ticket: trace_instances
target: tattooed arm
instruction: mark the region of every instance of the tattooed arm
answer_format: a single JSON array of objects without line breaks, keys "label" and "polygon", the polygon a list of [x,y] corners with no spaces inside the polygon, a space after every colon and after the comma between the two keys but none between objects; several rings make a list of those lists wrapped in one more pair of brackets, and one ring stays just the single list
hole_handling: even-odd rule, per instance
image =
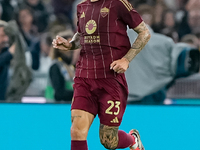
[{"label": "tattooed arm", "polygon": [[143,21],[142,23],[140,23],[135,29],[134,27],[134,31],[138,33],[138,36],[133,44],[131,48],[128,52],[123,58],[125,58],[130,62],[143,48],[147,43],[149,41],[150,37],[150,33],[147,27]]},{"label": "tattooed arm", "polygon": [[123,58],[112,62],[110,66],[110,69],[113,69],[115,72],[120,73],[124,73],[127,69],[129,65],[130,61],[132,61],[132,60],[143,48],[147,43],[149,41],[150,37],[150,33],[147,27],[143,21],[142,23],[141,23],[135,28],[134,29],[138,34],[138,36],[133,44],[131,48]]}]

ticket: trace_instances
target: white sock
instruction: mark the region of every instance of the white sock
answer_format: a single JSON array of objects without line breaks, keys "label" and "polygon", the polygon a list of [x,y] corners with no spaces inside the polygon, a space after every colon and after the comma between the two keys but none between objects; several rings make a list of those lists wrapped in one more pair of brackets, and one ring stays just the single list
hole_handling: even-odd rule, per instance
[{"label": "white sock", "polygon": [[135,149],[138,147],[138,142],[137,138],[133,133],[133,135],[135,138],[135,144],[131,147]]}]

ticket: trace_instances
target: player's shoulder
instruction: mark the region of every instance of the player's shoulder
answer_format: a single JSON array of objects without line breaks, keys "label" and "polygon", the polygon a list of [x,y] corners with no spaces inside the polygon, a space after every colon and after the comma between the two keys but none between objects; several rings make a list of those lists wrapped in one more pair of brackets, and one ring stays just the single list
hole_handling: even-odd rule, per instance
[{"label": "player's shoulder", "polygon": [[131,5],[132,4],[127,1],[129,0],[115,0],[116,3],[115,4],[121,7],[122,6],[123,6],[130,11],[133,10],[133,6]]}]

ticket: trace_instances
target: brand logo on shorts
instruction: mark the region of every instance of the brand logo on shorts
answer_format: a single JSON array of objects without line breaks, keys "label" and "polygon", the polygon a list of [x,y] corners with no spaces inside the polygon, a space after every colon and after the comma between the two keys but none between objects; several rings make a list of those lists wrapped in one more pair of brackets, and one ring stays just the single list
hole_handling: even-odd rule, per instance
[{"label": "brand logo on shorts", "polygon": [[106,17],[108,15],[109,11],[109,9],[105,7],[101,9],[100,12],[102,17]]},{"label": "brand logo on shorts", "polygon": [[116,117],[110,122],[113,123],[119,123],[118,118]]},{"label": "brand logo on shorts", "polygon": [[86,23],[86,27],[85,28],[87,33],[89,34],[93,34],[96,30],[97,29],[97,25],[95,21],[94,20],[90,20]]}]

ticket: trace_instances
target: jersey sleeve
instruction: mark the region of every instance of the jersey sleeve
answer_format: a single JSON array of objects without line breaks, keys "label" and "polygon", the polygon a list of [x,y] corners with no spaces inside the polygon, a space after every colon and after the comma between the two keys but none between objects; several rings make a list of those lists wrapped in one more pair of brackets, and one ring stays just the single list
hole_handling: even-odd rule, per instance
[{"label": "jersey sleeve", "polygon": [[80,30],[79,21],[81,13],[80,12],[81,9],[79,5],[77,5],[77,30],[80,34],[81,31]]},{"label": "jersey sleeve", "polygon": [[119,11],[118,12],[118,16],[123,22],[129,26],[129,28],[135,29],[134,28],[136,27],[143,21],[141,17],[138,13],[127,0],[119,0],[117,8],[118,6],[118,10],[121,10]]}]

